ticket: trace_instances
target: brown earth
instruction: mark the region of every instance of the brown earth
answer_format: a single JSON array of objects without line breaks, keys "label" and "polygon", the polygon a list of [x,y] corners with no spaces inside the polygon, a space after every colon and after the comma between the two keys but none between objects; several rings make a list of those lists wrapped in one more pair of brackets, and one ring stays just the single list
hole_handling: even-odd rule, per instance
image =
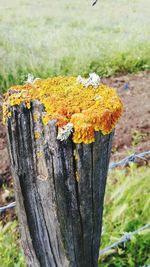
[{"label": "brown earth", "polygon": [[102,79],[104,83],[108,84],[116,89],[122,100],[124,106],[124,110],[123,115],[119,121],[116,127],[115,135],[113,145],[113,152],[112,159],[119,158],[123,156],[127,155],[127,151],[131,151],[131,153],[136,152],[140,152],[150,150],[150,71],[142,73],[110,78],[106,79]]},{"label": "brown earth", "polygon": [[[112,161],[117,160],[122,158],[130,153],[137,152],[135,153],[150,150],[150,72],[144,72],[138,74],[107,78],[103,78],[102,82],[107,84],[115,88],[120,96],[124,105],[124,111],[123,115],[118,124],[116,128],[113,144],[112,155]],[[10,166],[8,154],[7,149],[7,142],[5,126],[2,123],[2,109],[0,104],[0,207],[9,202],[14,201],[13,184],[10,172]],[[10,219],[14,214],[13,210],[9,210],[5,214],[1,214],[1,218]]]}]

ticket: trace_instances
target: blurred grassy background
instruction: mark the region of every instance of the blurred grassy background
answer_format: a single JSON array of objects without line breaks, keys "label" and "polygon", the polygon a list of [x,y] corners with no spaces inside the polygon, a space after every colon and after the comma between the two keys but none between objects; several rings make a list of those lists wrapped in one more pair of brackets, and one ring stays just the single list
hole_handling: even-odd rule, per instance
[{"label": "blurred grassy background", "polygon": [[149,17],[150,4],[150,0],[121,0],[99,0],[96,5],[92,8],[92,0],[77,0],[67,1],[61,0],[53,1],[45,0],[41,1],[19,0],[0,0],[0,90],[1,92],[13,84],[23,82],[27,73],[31,73],[36,76],[43,77],[58,75],[76,75],[80,74],[85,75],[93,71],[97,72],[100,76],[108,76],[119,73],[134,72],[140,70],[150,69],[150,44],[149,40],[150,32],[150,15]]}]

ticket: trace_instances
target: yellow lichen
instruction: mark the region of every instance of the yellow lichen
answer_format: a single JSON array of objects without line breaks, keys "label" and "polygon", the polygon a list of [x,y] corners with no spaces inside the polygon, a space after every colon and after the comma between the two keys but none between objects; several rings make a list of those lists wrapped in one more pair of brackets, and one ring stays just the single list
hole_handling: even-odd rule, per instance
[{"label": "yellow lichen", "polygon": [[86,144],[94,142],[94,131],[100,131],[104,134],[110,133],[115,126],[122,112],[123,108],[121,101],[114,89],[104,85],[100,85],[96,88],[91,85],[86,88],[83,84],[77,82],[76,77],[56,77],[52,78],[49,78],[45,80],[38,80],[33,83],[28,83],[22,86],[16,86],[11,88],[5,95],[5,102],[3,106],[3,120],[5,123],[5,118],[10,116],[10,106],[20,105],[23,101],[29,109],[31,101],[38,100],[45,106],[45,112],[43,115],[43,122],[46,126],[49,121],[54,119],[57,121],[55,126],[63,127],[69,123],[73,123],[73,139],[74,143],[80,143],[82,142]]},{"label": "yellow lichen", "polygon": [[11,112],[8,112],[8,116],[10,119],[11,115]]},{"label": "yellow lichen", "polygon": [[37,152],[37,157],[38,159],[42,157],[43,155],[44,154],[40,151]]},{"label": "yellow lichen", "polygon": [[38,122],[36,121],[38,121],[38,116],[35,112],[33,115],[34,121]]},{"label": "yellow lichen", "polygon": [[76,173],[75,177],[77,182],[79,182],[79,176],[77,170]]},{"label": "yellow lichen", "polygon": [[76,162],[78,159],[78,154],[76,150],[74,151],[74,155]]},{"label": "yellow lichen", "polygon": [[42,118],[44,125],[47,125],[50,120],[51,119],[49,114],[44,114]]},{"label": "yellow lichen", "polygon": [[31,107],[31,106],[30,102],[27,102],[26,105],[29,110]]},{"label": "yellow lichen", "polygon": [[40,138],[40,133],[39,132],[35,132],[34,135],[34,137],[36,140]]}]

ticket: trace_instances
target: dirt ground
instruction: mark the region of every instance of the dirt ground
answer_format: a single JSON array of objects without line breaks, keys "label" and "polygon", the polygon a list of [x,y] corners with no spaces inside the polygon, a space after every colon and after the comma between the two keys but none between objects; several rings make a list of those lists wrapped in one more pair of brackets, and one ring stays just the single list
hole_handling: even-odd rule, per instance
[{"label": "dirt ground", "polygon": [[[104,78],[103,77],[102,82],[107,84],[115,88],[120,96],[124,105],[124,111],[123,115],[118,124],[116,128],[113,144],[112,155],[111,159],[112,161],[120,159],[129,154],[129,152],[140,152],[150,150],[150,72],[144,72],[142,73],[122,76],[118,77]],[[3,205],[14,200],[13,183],[10,172],[10,167],[8,154],[7,149],[7,141],[5,127],[2,123],[2,108],[0,104],[0,206],[4,206]],[[9,214],[1,214],[1,216],[10,217],[14,216],[13,210],[6,213]]]},{"label": "dirt ground", "polygon": [[131,151],[131,153],[136,152],[140,152],[150,150],[150,71],[141,73],[123,76],[113,78],[103,79],[103,83],[105,83],[115,88],[120,96],[122,100],[124,106],[124,110],[123,115],[119,121],[116,127],[113,145],[113,149],[112,160],[120,158],[127,155],[127,151]]}]

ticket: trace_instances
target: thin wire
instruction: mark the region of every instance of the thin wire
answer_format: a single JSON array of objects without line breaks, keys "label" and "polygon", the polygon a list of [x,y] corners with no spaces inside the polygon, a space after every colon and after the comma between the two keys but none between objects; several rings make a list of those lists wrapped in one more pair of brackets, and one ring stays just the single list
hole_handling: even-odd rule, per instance
[{"label": "thin wire", "polygon": [[14,208],[16,206],[16,202],[13,202],[5,206],[1,207],[0,208],[0,213],[4,211],[9,208]]},{"label": "thin wire", "polygon": [[99,256],[103,255],[103,254],[113,248],[118,246],[119,244],[124,243],[124,244],[129,240],[130,240],[132,236],[148,228],[150,228],[150,224],[147,224],[142,227],[132,232],[126,233],[123,235],[121,239],[114,243],[104,249],[99,251]]},{"label": "thin wire", "polygon": [[139,159],[146,160],[145,155],[146,155],[150,154],[150,149],[149,151],[141,152],[143,153],[135,154],[135,153],[115,163],[114,162],[109,165],[109,170],[113,169],[113,168],[121,166],[125,167],[128,163],[132,162],[136,162],[136,159]]}]

